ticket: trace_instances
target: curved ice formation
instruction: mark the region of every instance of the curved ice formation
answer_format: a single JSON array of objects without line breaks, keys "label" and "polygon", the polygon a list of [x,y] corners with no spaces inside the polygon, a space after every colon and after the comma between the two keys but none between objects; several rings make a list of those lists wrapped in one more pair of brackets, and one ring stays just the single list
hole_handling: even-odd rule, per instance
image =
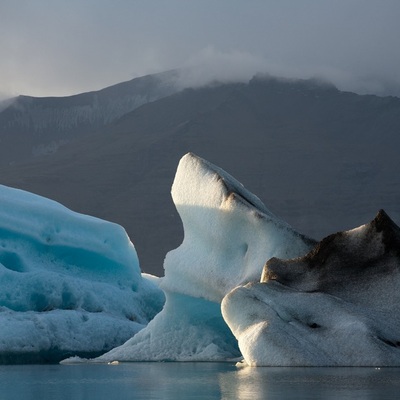
[{"label": "curved ice formation", "polygon": [[222,303],[222,313],[229,326],[237,338],[244,358],[249,365],[260,366],[400,366],[400,228],[381,210],[373,221],[358,228],[329,236],[323,240],[306,256],[296,259],[285,261],[274,258],[268,261],[263,272],[261,283],[253,283],[236,288],[225,297]]},{"label": "curved ice formation", "polygon": [[236,342],[221,316],[220,301],[233,287],[259,278],[266,260],[274,256],[284,258],[299,256],[309,251],[314,242],[296,232],[288,225],[272,214],[257,197],[248,191],[237,181],[226,172],[189,152],[180,161],[172,188],[172,197],[183,223],[184,233],[183,243],[176,249],[168,253],[164,262],[165,276],[161,278],[160,286],[166,293],[166,303],[164,309],[150,322],[148,326],[123,345],[100,357],[98,361],[169,360],[185,361],[192,360],[224,360],[240,355]]},{"label": "curved ice formation", "polygon": [[316,242],[298,233],[268,210],[258,197],[250,192],[239,182],[222,169],[189,152],[180,161],[172,188],[172,198],[183,223],[184,233],[183,243],[176,249],[168,253],[164,262],[165,274],[160,287],[172,292],[176,292],[220,303],[222,299],[232,288],[243,283],[259,279],[264,264],[270,257],[290,258],[305,254]]},{"label": "curved ice formation", "polygon": [[115,224],[75,213],[55,202],[30,193],[0,185],[0,362],[9,363],[57,361],[71,355],[96,356],[122,343],[144,327],[162,307],[164,298],[162,292],[147,280],[142,279],[135,249],[122,227]]}]

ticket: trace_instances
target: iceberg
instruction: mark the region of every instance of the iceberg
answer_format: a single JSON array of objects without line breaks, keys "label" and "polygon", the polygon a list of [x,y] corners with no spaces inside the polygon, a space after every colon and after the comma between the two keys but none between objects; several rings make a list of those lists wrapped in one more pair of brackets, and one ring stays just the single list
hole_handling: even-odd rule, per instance
[{"label": "iceberg", "polygon": [[306,254],[315,245],[314,241],[298,233],[268,210],[258,197],[247,190],[244,186],[222,169],[189,152],[180,160],[171,190],[172,198],[183,223],[184,237],[182,244],[167,254],[164,262],[165,276],[161,278],[159,284],[166,296],[166,302],[162,311],[142,330],[124,344],[99,357],[96,362],[127,361],[223,361],[240,356],[236,340],[222,318],[220,304],[225,295],[237,286],[259,279],[265,262],[272,257],[291,258]]},{"label": "iceberg", "polygon": [[161,309],[165,299],[161,290],[148,279],[142,278],[135,248],[121,226],[92,217],[75,213],[58,203],[30,193],[0,185],[0,363],[55,362],[73,355],[92,357],[97,356],[123,343],[143,328]]},{"label": "iceberg", "polygon": [[400,366],[400,256],[400,229],[382,209],[372,222],[351,230],[334,234],[324,238],[308,255],[287,261],[272,257],[265,265],[260,282],[245,284],[234,289],[222,300],[222,314],[237,340],[247,365],[255,366]]},{"label": "iceberg", "polygon": [[153,361],[227,361],[242,358],[251,366],[400,366],[400,236],[400,229],[382,209],[370,223],[348,231],[332,234],[318,243],[296,231],[266,208],[261,200],[225,171],[189,152],[180,160],[172,187],[171,194],[184,228],[184,239],[180,246],[167,254],[164,261],[165,277],[158,278],[141,273],[135,248],[121,226],[89,216],[78,214],[53,201],[19,190],[0,186],[0,363],[55,362],[62,360],[66,363],[82,362]]}]

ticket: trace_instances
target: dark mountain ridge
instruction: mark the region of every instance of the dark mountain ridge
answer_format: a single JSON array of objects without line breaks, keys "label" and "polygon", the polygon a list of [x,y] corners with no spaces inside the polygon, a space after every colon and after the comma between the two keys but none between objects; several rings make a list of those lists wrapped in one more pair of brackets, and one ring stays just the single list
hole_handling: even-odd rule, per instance
[{"label": "dark mountain ridge", "polygon": [[142,267],[147,272],[162,274],[162,261],[167,251],[177,246],[182,239],[181,223],[170,198],[170,190],[179,158],[190,151],[225,169],[259,197],[271,211],[280,216],[301,232],[317,239],[336,231],[348,229],[368,221],[383,207],[395,221],[400,219],[400,191],[398,175],[400,164],[398,153],[400,146],[400,99],[394,97],[362,96],[338,90],[332,86],[311,80],[295,81],[256,77],[247,83],[216,84],[196,89],[186,89],[143,105],[96,131],[66,144],[55,153],[36,158],[33,162],[0,168],[1,183],[35,192],[59,201],[75,210],[117,222],[126,228],[137,249]]},{"label": "dark mountain ridge", "polygon": [[63,97],[44,97],[40,98],[22,95],[8,101],[9,105],[0,111],[0,138],[2,149],[0,164],[16,163],[25,162],[37,156],[56,152],[63,145],[78,137],[95,132],[102,127],[116,120],[123,115],[146,103],[174,93],[178,90],[176,86],[177,72],[172,70],[168,72],[137,78],[108,87],[101,90]]}]

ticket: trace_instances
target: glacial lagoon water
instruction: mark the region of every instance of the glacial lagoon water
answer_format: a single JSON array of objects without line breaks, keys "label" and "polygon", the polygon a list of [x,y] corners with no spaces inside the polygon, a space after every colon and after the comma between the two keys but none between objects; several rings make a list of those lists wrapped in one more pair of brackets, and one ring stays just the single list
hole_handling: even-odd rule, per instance
[{"label": "glacial lagoon water", "polygon": [[64,400],[113,399],[123,400],[128,399],[249,399],[253,400],[290,399],[400,399],[400,368],[237,368],[234,364],[224,363],[122,363],[117,365],[95,365],[89,364],[67,365],[40,365],[0,366],[0,399]]}]

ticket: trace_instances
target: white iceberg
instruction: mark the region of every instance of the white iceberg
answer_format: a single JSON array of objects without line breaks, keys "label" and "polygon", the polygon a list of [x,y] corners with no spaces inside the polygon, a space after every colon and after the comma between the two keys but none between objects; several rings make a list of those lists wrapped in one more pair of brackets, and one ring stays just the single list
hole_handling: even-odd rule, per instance
[{"label": "white iceberg", "polygon": [[240,349],[248,365],[256,366],[400,366],[400,228],[381,210],[373,221],[356,229],[331,235],[324,239],[308,254],[301,258],[286,261],[273,258],[267,262],[260,283],[251,283],[234,289],[222,300],[222,314],[238,340]]},{"label": "white iceberg", "polygon": [[96,361],[159,361],[163,360],[186,361],[219,361],[240,356],[235,339],[223,320],[220,308],[221,299],[235,287],[259,279],[265,262],[271,257],[290,258],[305,254],[314,245],[313,241],[299,234],[269,211],[260,200],[226,172],[201,158],[190,153],[181,158],[172,188],[172,197],[183,223],[184,233],[183,243],[176,249],[168,253],[164,261],[165,276],[160,279],[160,286],[166,293],[166,303],[163,310],[150,322],[148,326],[123,345],[99,357]]},{"label": "white iceberg", "polygon": [[71,355],[96,356],[124,342],[145,326],[162,307],[164,300],[163,292],[147,279],[142,279],[136,251],[123,228],[115,224],[75,213],[55,202],[30,193],[0,185],[0,363],[58,361]]}]

